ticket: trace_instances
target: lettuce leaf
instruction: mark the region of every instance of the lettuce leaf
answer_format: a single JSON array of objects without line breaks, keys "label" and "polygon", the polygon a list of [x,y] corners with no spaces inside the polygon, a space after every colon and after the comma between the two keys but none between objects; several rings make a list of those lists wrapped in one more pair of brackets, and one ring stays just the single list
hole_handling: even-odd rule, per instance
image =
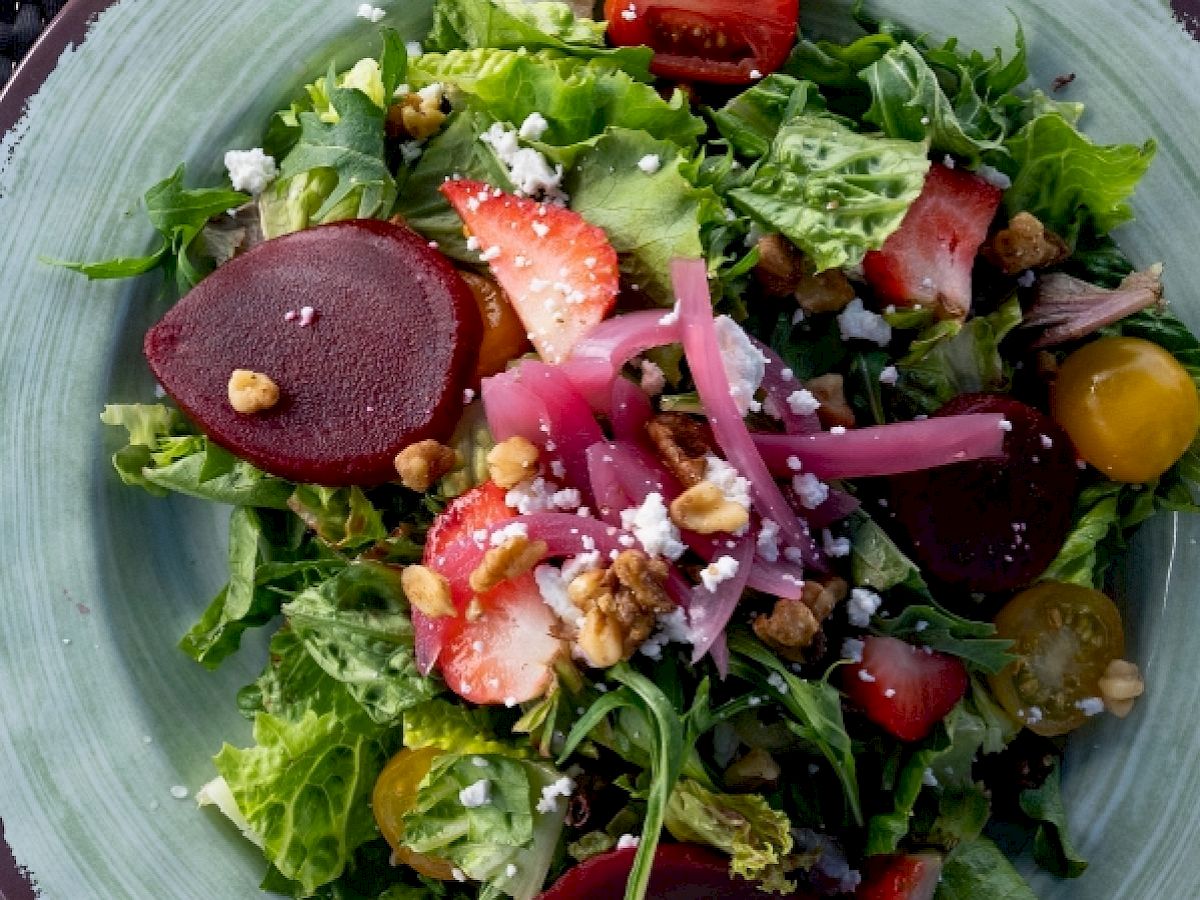
[{"label": "lettuce leaf", "polygon": [[992,674],[997,673],[1015,659],[1008,651],[1013,642],[1007,639],[997,638],[995,626],[988,622],[975,621],[958,616],[936,606],[919,604],[906,607],[899,615],[892,618],[875,620],[874,626],[884,634],[959,657],[978,670]]},{"label": "lettuce leaf", "polygon": [[1022,877],[995,844],[984,836],[960,844],[947,858],[938,885],[934,900],[1036,900],[1036,896]]},{"label": "lettuce leaf", "polygon": [[333,713],[318,715],[310,710],[293,722],[263,712],[254,719],[254,746],[243,750],[226,744],[214,759],[219,775],[224,779],[249,830],[258,838],[269,862],[286,878],[295,881],[305,896],[342,874],[355,848],[375,837],[377,830],[369,804],[372,788],[390,750],[385,734],[353,732]]},{"label": "lettuce leaf", "polygon": [[867,514],[860,510],[852,514],[850,521],[851,555],[850,560],[852,581],[856,585],[870,588],[879,592],[900,589],[919,598],[932,601],[932,595],[918,568],[900,549],[886,532]]},{"label": "lettuce leaf", "polygon": [[296,595],[282,607],[283,614],[314,660],[333,678],[343,684],[377,724],[395,723],[405,710],[429,699],[443,689],[440,681],[420,675],[415,662],[412,626],[400,584],[400,568],[361,560],[351,563],[329,579]]},{"label": "lettuce leaf", "polygon": [[768,891],[791,892],[796,886],[785,878],[785,859],[792,849],[791,823],[786,814],[772,808],[763,796],[756,794],[722,794],[709,790],[694,780],[683,778],[677,783],[666,809],[665,827],[677,840],[711,846],[729,855],[731,873],[747,880],[761,882]]},{"label": "lettuce leaf", "polygon": [[368,547],[386,538],[388,534],[379,511],[359,487],[334,488],[311,485],[298,485],[288,502],[288,507],[331,548],[346,551]]},{"label": "lettuce leaf", "polygon": [[486,708],[466,706],[440,699],[432,699],[406,710],[403,720],[404,746],[409,749],[438,748],[444,752],[487,755],[506,755],[518,758],[525,758],[530,752],[523,746],[496,740],[494,725]]},{"label": "lettuce leaf", "polygon": [[958,394],[982,391],[1007,391],[1012,373],[999,351],[1000,342],[1021,322],[1021,307],[1015,295],[989,315],[972,318],[964,324],[950,320],[939,322],[917,336],[907,354],[896,363],[901,375],[897,388],[899,398],[915,413],[931,414]]},{"label": "lettuce leaf", "polygon": [[1073,245],[1085,228],[1103,235],[1133,217],[1128,200],[1155,157],[1156,145],[1152,139],[1141,145],[1096,145],[1059,114],[1051,113],[1036,117],[1006,142],[1012,157],[1012,185],[1005,194],[1004,202],[1011,215],[1024,210],[1032,213],[1049,228]]},{"label": "lettuce leaf", "polygon": [[898,39],[892,33],[880,32],[865,35],[847,44],[840,44],[830,41],[814,41],[801,36],[781,71],[789,75],[815,83],[828,100],[831,110],[860,120],[873,101],[870,92],[860,73],[879,60],[898,45]]},{"label": "lettuce leaf", "polygon": [[[723,220],[721,204],[714,191],[695,187],[685,172],[685,164],[675,143],[657,140],[645,132],[612,127],[580,157],[565,184],[571,207],[590,223],[603,228],[621,258],[622,273],[658,303],[667,307],[675,301],[670,275],[672,258],[704,256],[702,230],[707,223]],[[646,156],[657,156],[661,166],[653,173],[642,172],[637,163]]]},{"label": "lettuce leaf", "polygon": [[767,154],[776,135],[783,124],[802,114],[823,112],[826,108],[825,100],[812,82],[802,81],[788,75],[776,73],[768,76],[747,90],[731,99],[720,109],[711,112],[711,117],[720,134],[739,155],[756,159]]},{"label": "lettuce leaf", "polygon": [[1019,804],[1023,812],[1038,823],[1034,837],[1033,853],[1035,859],[1041,867],[1060,877],[1075,878],[1083,874],[1089,864],[1073,846],[1068,833],[1067,814],[1061,795],[1061,763],[1057,761],[1041,786],[1022,790],[1019,799]]},{"label": "lettuce leaf", "polygon": [[879,249],[900,224],[909,207],[921,191],[930,164],[923,143],[859,134],[829,116],[801,115],[782,126],[767,156],[753,169],[746,185],[729,191],[733,203],[768,228],[783,233],[808,255],[818,270],[858,264],[869,250]]}]

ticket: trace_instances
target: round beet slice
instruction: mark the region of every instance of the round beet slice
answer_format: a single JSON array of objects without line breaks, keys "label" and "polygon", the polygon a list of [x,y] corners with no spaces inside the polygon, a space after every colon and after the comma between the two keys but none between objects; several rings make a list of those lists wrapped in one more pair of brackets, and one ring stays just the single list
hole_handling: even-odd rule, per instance
[{"label": "round beet slice", "polygon": [[[333,485],[371,485],[394,479],[393,458],[404,446],[424,438],[446,439],[462,411],[462,391],[470,375],[481,336],[479,313],[471,292],[448,261],[411,230],[382,221],[358,220],[325,225],[265,242],[218,269],[182,299],[146,335],[143,349],[153,372],[169,395],[214,441],[267,472],[294,481]],[[267,374],[280,387],[280,402],[266,411],[248,414],[236,413],[228,400],[228,382],[235,368]]]},{"label": "round beet slice", "polygon": [[892,478],[892,507],[921,567],[943,583],[981,592],[1007,591],[1026,585],[1042,574],[1059,551],[1070,528],[1077,473],[1074,448],[1064,431],[1043,413],[1007,396],[967,393],[947,403],[935,414],[1000,413],[1010,422],[1001,457],[962,463]]},{"label": "round beet slice", "polygon": [[[764,900],[772,896],[778,900],[810,900],[810,894],[795,893],[783,897],[758,890],[754,883],[729,875],[729,860],[699,846],[688,844],[662,844],[657,849],[646,900]],[[548,890],[539,896],[539,900],[582,900],[586,898],[619,898],[624,895],[627,878],[631,872],[636,850],[631,848],[611,851],[592,858],[571,869]]]}]

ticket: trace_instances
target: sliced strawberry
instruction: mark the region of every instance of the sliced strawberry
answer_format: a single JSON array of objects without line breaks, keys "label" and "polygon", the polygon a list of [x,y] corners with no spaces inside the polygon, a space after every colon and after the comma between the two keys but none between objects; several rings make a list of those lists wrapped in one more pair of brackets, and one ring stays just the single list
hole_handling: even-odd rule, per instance
[{"label": "sliced strawberry", "polygon": [[[490,481],[453,501],[437,518],[427,534],[423,562],[449,579],[457,615],[432,618],[414,608],[412,612],[418,668],[427,674],[436,664],[451,689],[465,699],[480,704],[519,702],[541,696],[551,684],[554,663],[563,646],[552,633],[557,619],[542,598],[532,574],[505,582],[485,594],[476,596],[467,583],[487,547],[475,538],[477,533],[516,515],[505,503],[505,491]],[[478,601],[478,614],[467,615],[473,599]]]},{"label": "sliced strawberry", "polygon": [[868,253],[863,264],[864,274],[880,302],[904,306],[936,304],[942,317],[963,319],[969,312],[972,298],[971,276],[975,258],[986,237],[1002,196],[1000,190],[980,177],[963,170],[934,164],[930,170],[922,192],[910,208],[898,230],[889,237],[881,250]]},{"label": "sliced strawberry", "polygon": [[859,886],[854,895],[859,900],[931,900],[935,893],[942,869],[942,858],[933,854],[873,857],[868,864],[866,880]]},{"label": "sliced strawberry", "polygon": [[901,740],[908,741],[921,740],[963,698],[968,686],[968,678],[964,665],[958,658],[913,645],[891,637],[869,636],[864,639],[862,661],[845,667],[843,678],[843,690],[851,702],[861,708],[868,718]]},{"label": "sliced strawberry", "polygon": [[578,341],[607,315],[614,305],[619,287],[617,254],[602,229],[588,224],[577,214],[565,208],[508,195],[475,181],[449,180],[440,189],[458,212],[514,307],[536,349],[546,362],[557,363],[565,359]]}]

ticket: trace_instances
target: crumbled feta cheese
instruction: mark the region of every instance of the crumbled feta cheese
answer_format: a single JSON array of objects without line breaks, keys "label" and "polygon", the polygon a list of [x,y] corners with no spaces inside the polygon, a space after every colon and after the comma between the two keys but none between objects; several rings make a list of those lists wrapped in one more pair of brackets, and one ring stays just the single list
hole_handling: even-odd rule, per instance
[{"label": "crumbled feta cheese", "polygon": [[1001,190],[1006,190],[1011,187],[1012,183],[1011,179],[1006,175],[993,167],[986,165],[980,165],[975,173],[993,186]]},{"label": "crumbled feta cheese", "polygon": [[914,630],[918,633],[925,631],[929,626],[929,622],[925,620],[918,620],[914,626]]},{"label": "crumbled feta cheese", "polygon": [[491,782],[486,779],[481,779],[459,791],[459,802],[465,808],[471,809],[481,807],[489,803],[491,799]]},{"label": "crumbled feta cheese", "polygon": [[423,106],[440,106],[444,100],[445,90],[445,85],[441,82],[433,82],[417,91],[417,95]]},{"label": "crumbled feta cheese", "polygon": [[548,226],[541,222],[536,221],[532,223],[531,227],[534,232],[539,238],[543,238],[547,236],[550,230]]},{"label": "crumbled feta cheese", "polygon": [[892,340],[892,328],[883,317],[865,308],[861,299],[854,298],[837,317],[838,327],[843,340],[859,339],[873,342],[884,347]]},{"label": "crumbled feta cheese", "polygon": [[413,60],[419,58],[425,54],[421,43],[417,41],[410,41],[406,43],[406,49],[409,60]]},{"label": "crumbled feta cheese", "polygon": [[829,529],[824,529],[822,533],[823,539],[823,549],[828,556],[836,558],[848,556],[851,551],[851,543],[848,537],[842,536],[836,537],[831,533]]},{"label": "crumbled feta cheese", "polygon": [[224,164],[228,172],[234,190],[247,192],[255,196],[260,195],[279,174],[274,157],[267,155],[260,147],[245,151],[230,150],[224,155]]},{"label": "crumbled feta cheese", "polygon": [[793,472],[797,472],[801,471],[803,467],[800,459],[794,455],[787,457],[786,462],[787,467]]},{"label": "crumbled feta cheese", "polygon": [[562,576],[567,585],[578,575],[601,567],[601,554],[599,550],[593,550],[578,555],[565,561],[562,566]]},{"label": "crumbled feta cheese", "polygon": [[715,592],[720,584],[736,576],[739,568],[739,562],[732,557],[727,555],[718,558],[700,572],[700,579],[706,589],[710,592]]},{"label": "crumbled feta cheese", "polygon": [[841,649],[841,657],[855,663],[861,663],[863,658],[863,652],[865,644],[863,640],[848,637],[844,639]]},{"label": "crumbled feta cheese", "polygon": [[1098,697],[1089,697],[1076,702],[1075,706],[1087,716],[1090,717],[1100,714],[1104,711],[1104,702],[1102,698]]},{"label": "crumbled feta cheese", "polygon": [[1006,418],[1002,417],[997,424],[999,429],[1005,432],[1011,432],[1013,428],[1012,422]]},{"label": "crumbled feta cheese", "polygon": [[1025,710],[1024,720],[1027,725],[1034,725],[1040,723],[1043,719],[1043,712],[1040,707],[1032,706]]},{"label": "crumbled feta cheese", "polygon": [[637,10],[635,4],[631,2],[627,8],[622,10],[620,14],[623,20],[632,22],[636,20],[637,16]]},{"label": "crumbled feta cheese", "polygon": [[452,870],[452,877],[458,882],[463,883],[467,881],[467,877],[461,868],[455,867]]},{"label": "crumbled feta cheese", "polygon": [[762,78],[763,76],[760,70],[756,69],[752,69],[749,74],[751,79],[757,80]]},{"label": "crumbled feta cheese", "polygon": [[662,393],[666,385],[666,379],[663,370],[651,360],[642,360],[640,364],[641,372],[640,386],[645,393],[650,396],[656,396]]},{"label": "crumbled feta cheese", "polygon": [[560,460],[556,459],[551,461],[550,466],[551,472],[554,477],[560,479],[564,479],[566,476],[565,464]]},{"label": "crumbled feta cheese", "polygon": [[561,570],[551,565],[540,565],[534,569],[534,577],[543,601],[562,621],[578,628],[583,624],[580,611],[568,597],[568,581]]},{"label": "crumbled feta cheese", "polygon": [[640,838],[636,836],[627,833],[620,836],[616,845],[616,850],[635,849],[640,845]]},{"label": "crumbled feta cheese", "polygon": [[760,411],[762,405],[754,399],[765,375],[767,359],[750,340],[743,329],[726,314],[715,319],[716,336],[724,370],[730,385],[730,393],[741,415]]},{"label": "crumbled feta cheese", "polygon": [[877,681],[876,677],[864,668],[859,670],[857,674],[858,678],[863,682],[872,683]]},{"label": "crumbled feta cheese", "polygon": [[1028,289],[1033,286],[1037,279],[1037,277],[1033,270],[1025,270],[1017,279],[1017,283],[1020,287]]},{"label": "crumbled feta cheese", "polygon": [[[410,165],[416,162],[422,154],[423,148],[420,142],[414,140],[402,142],[399,148],[403,161],[406,165]],[[436,250],[436,242],[431,242],[431,243]]]},{"label": "crumbled feta cheese", "polygon": [[528,538],[528,528],[524,523],[514,522],[494,531],[491,535],[490,542],[492,547],[498,547],[513,539],[520,538]]},{"label": "crumbled feta cheese", "polygon": [[516,510],[522,515],[545,511],[553,507],[553,496],[556,488],[541,476],[522,482],[507,492],[505,499],[506,505]]},{"label": "crumbled feta cheese", "polygon": [[535,141],[540,141],[548,129],[549,125],[547,121],[541,113],[535,111],[529,114],[523,122],[518,131],[518,135],[521,139]]},{"label": "crumbled feta cheese", "polygon": [[879,377],[879,382],[884,385],[893,386],[898,382],[899,376],[898,369],[893,365],[889,365],[881,370]]},{"label": "crumbled feta cheese", "polygon": [[772,671],[767,679],[767,683],[783,696],[789,694],[789,687],[786,681],[780,673]]},{"label": "crumbled feta cheese", "polygon": [[519,870],[515,864],[511,863],[506,865],[505,872],[505,876],[510,879],[514,878],[518,874]]},{"label": "crumbled feta cheese", "polygon": [[462,400],[464,405],[470,404],[475,399],[475,391],[469,387],[463,390]]},{"label": "crumbled feta cheese", "polygon": [[624,510],[620,512],[622,528],[634,535],[649,555],[661,555],[671,560],[677,560],[687,548],[681,539],[679,530],[671,520],[661,493],[651,492],[639,507]]},{"label": "crumbled feta cheese", "polygon": [[[564,173],[561,163],[552,168],[544,156],[536,150],[519,146],[517,132],[500,123],[494,123],[487,131],[480,135],[480,140],[492,148],[500,162],[504,165],[515,188],[524,195],[554,202],[565,203],[567,198],[560,188]],[[547,230],[545,224],[534,222],[534,230],[538,231],[538,225]]]},{"label": "crumbled feta cheese", "polygon": [[188,789],[182,785],[175,785],[170,788],[170,793],[173,798],[180,800],[188,799],[189,793]]},{"label": "crumbled feta cheese", "polygon": [[373,6],[369,3],[363,3],[358,6],[356,15],[373,23],[379,23],[386,15],[386,11],[381,8]]},{"label": "crumbled feta cheese", "polygon": [[816,509],[828,499],[829,493],[829,486],[810,473],[802,473],[793,477],[793,488],[798,496],[802,505],[807,509]]},{"label": "crumbled feta cheese", "polygon": [[800,389],[787,396],[787,403],[793,414],[800,416],[813,415],[820,407],[820,402],[808,389]]},{"label": "crumbled feta cheese", "polygon": [[640,647],[641,652],[652,659],[660,659],[663,647],[669,643],[692,643],[692,633],[690,628],[686,611],[681,607],[677,607],[666,613],[660,614],[657,619],[658,628]]},{"label": "crumbled feta cheese", "polygon": [[1053,439],[1044,434],[1040,434],[1039,438],[1041,445],[1044,449],[1051,449],[1054,444]]},{"label": "crumbled feta cheese", "polygon": [[543,814],[556,812],[558,808],[558,797],[569,798],[573,792],[575,787],[574,781],[569,776],[563,776],[553,783],[542,788],[541,793],[541,798],[538,802],[536,808],[538,812]]},{"label": "crumbled feta cheese", "polygon": [[555,492],[551,497],[551,501],[554,507],[560,510],[569,511],[579,507],[582,501],[581,492],[576,489],[564,489]]},{"label": "crumbled feta cheese", "polygon": [[956,160],[950,154],[946,154],[943,159],[943,164],[946,168],[950,169],[954,169],[956,165]]},{"label": "crumbled feta cheese", "polygon": [[721,490],[725,500],[738,505],[744,509],[749,510],[751,503],[750,481],[739,474],[734,467],[724,460],[709,453],[706,458],[705,480],[711,483]]},{"label": "crumbled feta cheese", "polygon": [[881,597],[873,591],[863,588],[854,588],[851,592],[851,596],[847,607],[849,622],[856,627],[865,628],[869,626],[871,617],[877,612],[882,602]]},{"label": "crumbled feta cheese", "polygon": [[757,555],[767,562],[777,562],[780,555],[779,541],[780,527],[775,521],[763,518],[756,542]]},{"label": "crumbled feta cheese", "polygon": [[939,782],[938,780],[930,768],[926,768],[923,773],[922,778],[922,782],[924,786],[933,787],[939,786]]},{"label": "crumbled feta cheese", "polygon": [[646,174],[655,174],[661,169],[661,157],[656,154],[647,154],[640,159],[637,165],[640,171]]}]

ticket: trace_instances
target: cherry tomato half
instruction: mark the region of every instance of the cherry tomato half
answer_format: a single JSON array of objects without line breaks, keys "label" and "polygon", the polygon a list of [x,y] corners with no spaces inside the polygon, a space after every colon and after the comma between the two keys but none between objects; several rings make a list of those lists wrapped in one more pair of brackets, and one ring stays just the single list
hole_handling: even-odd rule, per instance
[{"label": "cherry tomato half", "polygon": [[1052,414],[1069,435],[1081,457],[1115,481],[1141,483],[1157,477],[1178,461],[1196,437],[1200,422],[1200,402],[1194,382],[1180,363],[1167,351],[1150,341],[1128,337],[1106,337],[1089,344],[1070,355],[1059,369],[1053,390]]},{"label": "cherry tomato half", "polygon": [[389,761],[380,774],[373,789],[372,802],[373,813],[382,834],[395,853],[397,860],[409,866],[422,875],[439,880],[453,880],[453,866],[447,861],[414,853],[403,844],[404,829],[403,818],[416,802],[420,784],[429,772],[434,761],[441,752],[438,748],[429,747],[416,750],[403,749]]},{"label": "cherry tomato half", "polygon": [[526,330],[512,305],[498,284],[492,279],[469,272],[459,272],[472,292],[479,308],[483,329],[477,365],[472,381],[477,386],[480,379],[496,374],[504,370],[508,362],[526,352],[529,348]]},{"label": "cherry tomato half", "polygon": [[1121,616],[1110,598],[1098,591],[1068,583],[1045,582],[1015,596],[994,619],[998,636],[1014,641],[1011,651],[1018,659],[989,680],[997,699],[1013,718],[1044,737],[1063,734],[1081,725],[1088,716],[1079,703],[1099,695],[1098,683],[1109,663],[1124,656],[1124,639]]},{"label": "cherry tomato half", "polygon": [[749,83],[774,71],[784,62],[796,38],[800,0],[765,0],[752,4],[739,0],[606,0],[605,12],[610,40],[618,46],[648,45],[656,51],[651,66],[653,73],[665,78],[735,84]]}]

